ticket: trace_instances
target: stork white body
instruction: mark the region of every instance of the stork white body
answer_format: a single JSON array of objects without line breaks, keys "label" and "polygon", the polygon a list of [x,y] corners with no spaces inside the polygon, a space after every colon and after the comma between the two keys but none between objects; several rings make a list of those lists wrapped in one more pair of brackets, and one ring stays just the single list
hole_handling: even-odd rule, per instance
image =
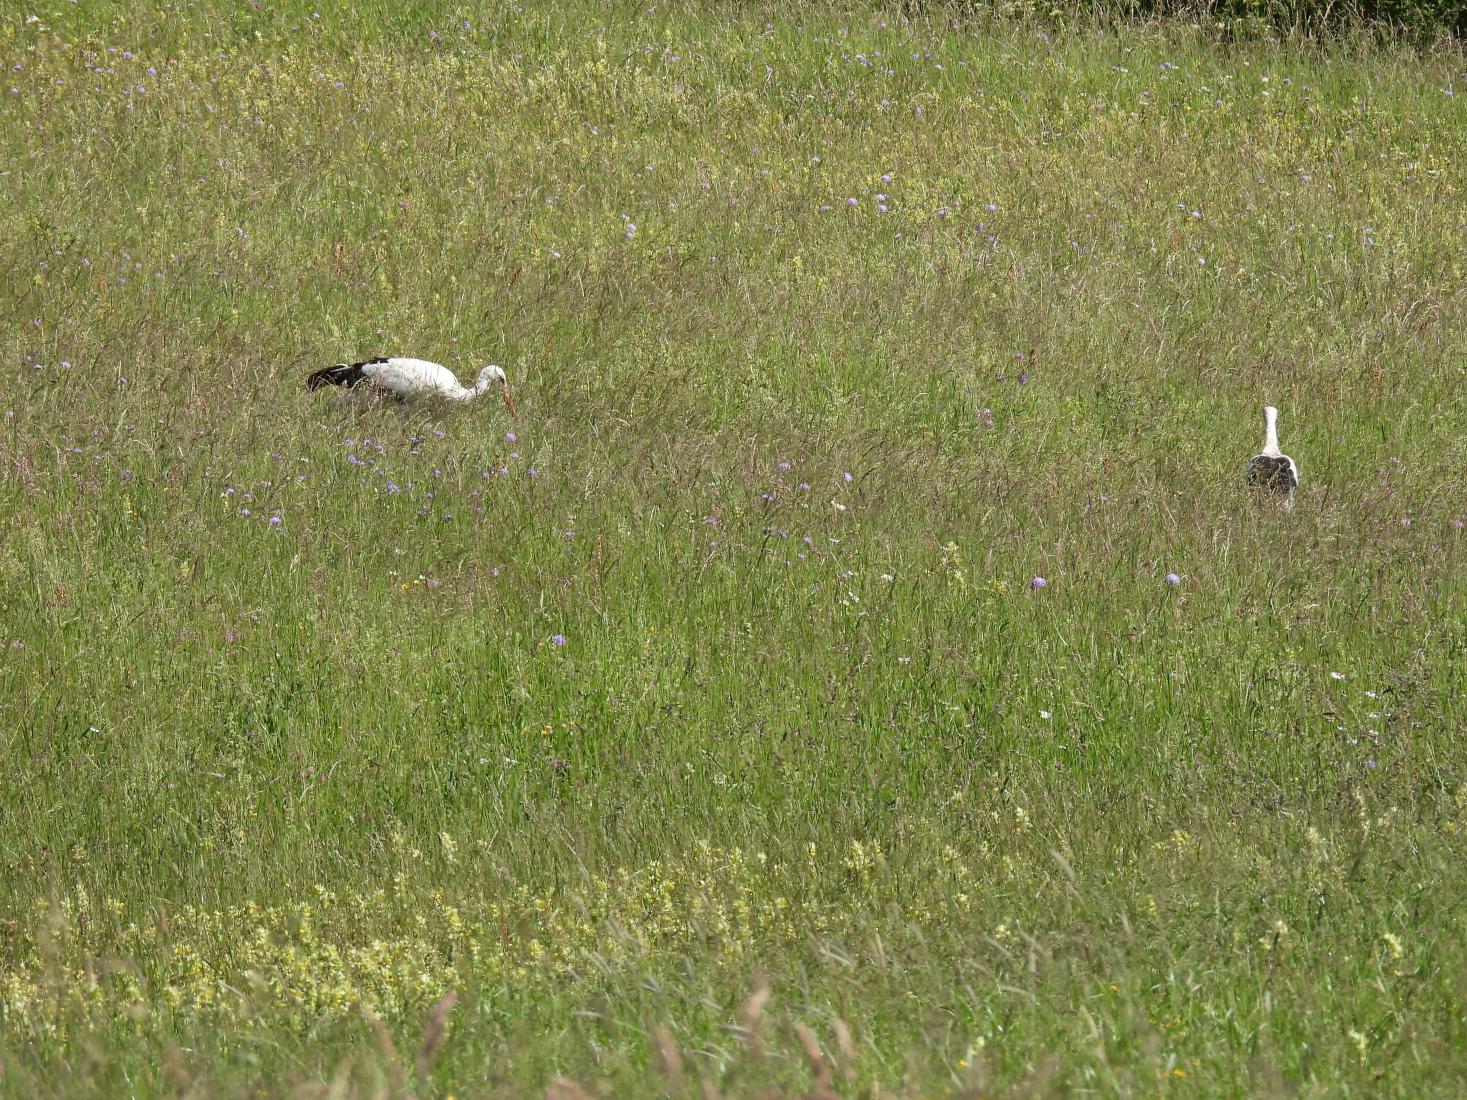
[{"label": "stork white body", "polygon": [[495,387],[499,389],[502,399],[512,415],[516,415],[504,371],[497,365],[486,366],[479,372],[474,387],[464,387],[451,369],[437,363],[411,357],[385,357],[349,364],[343,363],[314,373],[307,379],[307,388],[313,390],[329,384],[351,388],[365,385],[378,394],[406,402],[443,402],[461,404],[473,402]]},{"label": "stork white body", "polygon": [[1265,426],[1265,439],[1262,451],[1248,462],[1247,479],[1250,486],[1283,496],[1285,505],[1292,505],[1292,494],[1299,484],[1299,470],[1293,459],[1281,451],[1277,429],[1278,411],[1274,406],[1266,406],[1264,410]]}]

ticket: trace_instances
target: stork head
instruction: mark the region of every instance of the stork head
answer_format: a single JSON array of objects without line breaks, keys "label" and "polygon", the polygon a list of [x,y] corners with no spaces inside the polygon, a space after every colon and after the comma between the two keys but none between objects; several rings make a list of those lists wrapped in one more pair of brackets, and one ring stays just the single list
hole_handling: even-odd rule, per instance
[{"label": "stork head", "polygon": [[481,393],[497,387],[504,403],[513,418],[519,418],[511,397],[506,376],[502,368],[496,365],[487,365],[479,372],[476,388]]}]

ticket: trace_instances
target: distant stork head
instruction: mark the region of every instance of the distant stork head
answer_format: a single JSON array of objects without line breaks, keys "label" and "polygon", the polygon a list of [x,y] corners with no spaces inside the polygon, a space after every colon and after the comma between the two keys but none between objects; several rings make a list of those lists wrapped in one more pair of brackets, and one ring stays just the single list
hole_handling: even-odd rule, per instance
[{"label": "distant stork head", "polygon": [[511,397],[506,375],[502,368],[497,365],[487,365],[478,374],[475,389],[475,394],[481,394],[496,386],[499,390],[503,401],[511,416],[518,420],[518,414]]},{"label": "distant stork head", "polygon": [[1299,483],[1298,469],[1292,458],[1284,454],[1280,448],[1277,429],[1278,411],[1274,406],[1264,406],[1265,438],[1262,451],[1250,460],[1247,467],[1247,481],[1251,487],[1283,497],[1286,506],[1292,503],[1292,495]]}]

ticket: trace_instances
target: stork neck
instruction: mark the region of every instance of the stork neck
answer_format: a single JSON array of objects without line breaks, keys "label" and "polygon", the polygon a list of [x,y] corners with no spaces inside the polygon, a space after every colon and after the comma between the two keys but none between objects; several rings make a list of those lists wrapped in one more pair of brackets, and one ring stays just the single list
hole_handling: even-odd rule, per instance
[{"label": "stork neck", "polygon": [[1268,406],[1265,410],[1266,432],[1263,453],[1272,456],[1277,456],[1282,453],[1280,448],[1277,429],[1277,409]]},{"label": "stork neck", "polygon": [[452,395],[452,400],[462,403],[467,403],[475,400],[488,390],[489,381],[486,377],[480,376],[472,387],[467,387],[459,383]]},{"label": "stork neck", "polygon": [[495,383],[491,368],[486,368],[480,371],[472,389],[466,391],[465,399],[470,400],[480,397],[489,391]]}]

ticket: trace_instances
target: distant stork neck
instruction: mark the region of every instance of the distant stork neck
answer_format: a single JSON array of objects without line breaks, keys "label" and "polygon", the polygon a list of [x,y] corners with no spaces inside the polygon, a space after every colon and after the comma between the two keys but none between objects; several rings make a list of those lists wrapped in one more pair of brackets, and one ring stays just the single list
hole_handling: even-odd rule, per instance
[{"label": "distant stork neck", "polygon": [[1278,437],[1277,424],[1278,412],[1276,408],[1269,406],[1265,408],[1266,433],[1263,454],[1273,457],[1282,455]]},{"label": "distant stork neck", "polygon": [[488,375],[482,373],[470,388],[460,384],[456,398],[462,402],[470,402],[482,397],[490,388],[493,382]]}]

